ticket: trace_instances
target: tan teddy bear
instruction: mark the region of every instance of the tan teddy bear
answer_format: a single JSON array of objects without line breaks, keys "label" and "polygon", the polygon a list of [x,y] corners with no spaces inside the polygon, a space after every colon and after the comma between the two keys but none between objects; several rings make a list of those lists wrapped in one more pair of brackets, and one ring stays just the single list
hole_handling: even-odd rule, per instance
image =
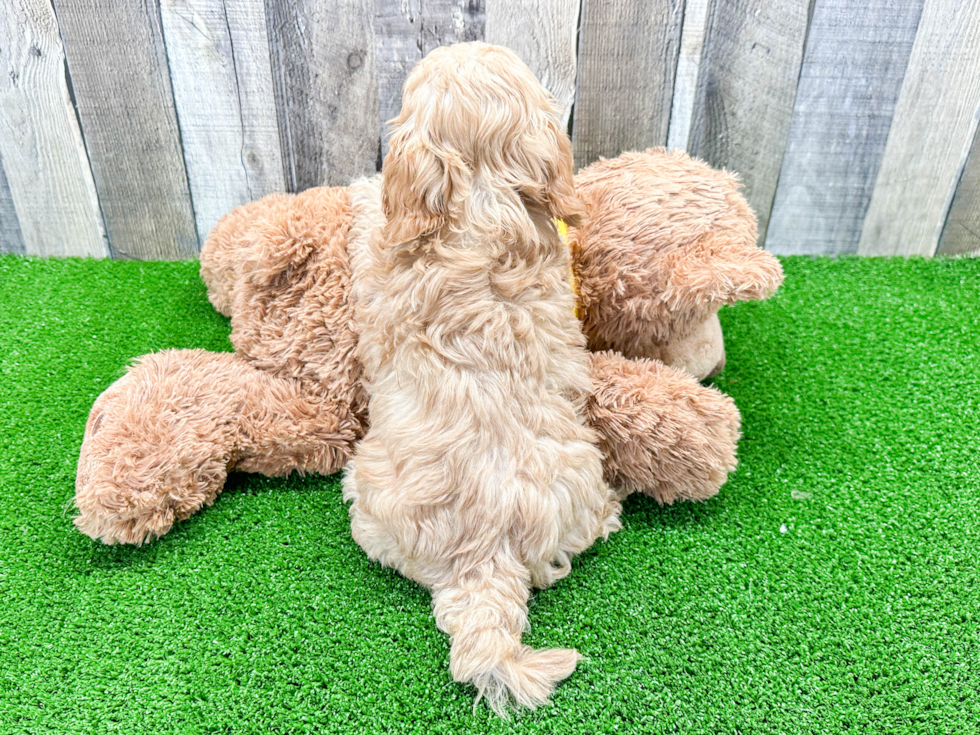
[{"label": "tan teddy bear", "polygon": [[[105,543],[141,543],[166,533],[174,524],[213,502],[232,469],[276,476],[296,471],[329,474],[342,469],[366,429],[367,413],[349,297],[352,275],[346,246],[352,218],[347,188],[316,188],[296,195],[276,194],[233,210],[217,224],[201,252],[201,271],[213,306],[231,319],[234,353],[215,354],[200,350],[167,350],[143,357],[97,399],[86,426],[76,481],[77,527]],[[593,351],[590,365],[593,390],[586,417],[598,434],[607,480],[623,496],[639,490],[662,503],[713,497],[734,468],[740,418],[731,398],[696,381],[719,372],[726,359],[717,311],[725,304],[769,297],[783,280],[779,261],[756,246],[756,222],[733,177],[679,153],[655,149],[597,162],[576,175],[576,192],[588,208],[585,220],[568,232],[574,282],[578,289],[583,327]]]}]

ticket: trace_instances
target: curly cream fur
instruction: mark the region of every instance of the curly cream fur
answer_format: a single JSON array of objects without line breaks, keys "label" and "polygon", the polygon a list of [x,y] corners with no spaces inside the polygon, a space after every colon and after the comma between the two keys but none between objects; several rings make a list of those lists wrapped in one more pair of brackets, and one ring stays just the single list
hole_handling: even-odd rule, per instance
[{"label": "curly cream fur", "polygon": [[[77,526],[86,533],[105,542],[141,543],[166,533],[174,522],[213,502],[229,470],[250,468],[273,476],[299,470],[331,473],[343,467],[366,428],[367,413],[349,301],[350,271],[348,252],[352,215],[347,189],[319,188],[296,195],[272,195],[230,212],[212,231],[201,254],[201,270],[213,305],[232,319],[236,356],[210,355],[196,351],[169,352],[146,357],[96,401],[85,433],[76,485]],[[616,370],[608,370],[611,358],[592,358],[589,371],[594,391],[587,404],[587,419],[598,433],[608,479],[621,493],[638,490],[664,502],[715,495],[733,466],[738,417],[736,410],[717,411],[717,401],[687,401],[685,396],[709,390],[689,379],[668,381],[655,361],[614,361]],[[621,217],[619,229],[633,229],[628,209],[603,210],[613,193],[634,187],[634,195],[653,202],[638,233],[662,230],[681,235],[685,229],[672,221],[684,213],[646,186],[668,179],[706,176],[690,158],[671,153],[669,171],[635,181],[630,167],[607,162],[604,198],[583,186],[591,222]],[[308,444],[313,461],[278,453],[279,409],[259,403],[248,419],[249,435],[227,429],[241,420],[237,413],[247,384],[270,384],[258,371],[288,380],[299,406],[316,406],[306,421],[290,425],[296,442]],[[631,276],[619,242],[592,238],[590,246],[572,255],[593,313],[614,309],[618,283]],[[701,335],[697,328],[682,332],[683,336],[667,342],[658,356],[702,378],[685,360],[697,351],[687,347]],[[740,267],[759,256],[733,249],[724,268],[735,288],[752,280],[753,268],[741,276]],[[268,446],[261,464],[233,463],[229,458],[249,455],[255,443]],[[721,225],[749,216],[736,192]],[[697,211],[711,211],[710,186],[704,200],[686,201]],[[665,153],[647,153],[650,166],[665,158]],[[196,438],[190,444],[162,430]],[[605,247],[613,248],[615,257],[602,258]],[[659,291],[648,292],[655,308]],[[672,311],[661,315],[670,323]],[[710,355],[703,364],[716,365]],[[605,261],[605,269],[590,266]]]},{"label": "curly cream fur", "polygon": [[571,192],[571,153],[553,100],[514,53],[481,44],[467,44],[434,51],[410,75],[384,167],[383,214],[378,178],[352,187],[355,228],[351,241],[354,313],[372,426],[355,451],[344,480],[344,497],[351,502],[352,535],[371,557],[432,589],[436,624],[451,636],[450,666],[455,680],[472,683],[500,714],[510,702],[531,708],[546,701],[555,684],[573,671],[579,656],[574,650],[534,650],[522,644],[530,587],[544,587],[569,573],[571,558],[619,527],[619,504],[603,477],[596,435],[583,421],[584,404],[591,391],[584,337],[573,313],[574,297],[567,279],[568,256],[551,216],[575,216],[579,205]]},{"label": "curly cream fur", "polygon": [[[536,706],[575,668],[577,653],[562,649],[536,651],[521,644],[530,587],[544,587],[569,572],[571,556],[618,526],[616,498],[640,490],[665,503],[710,498],[734,468],[739,415],[730,399],[657,362],[600,352],[584,362],[564,276],[566,255],[556,242],[551,215],[575,224],[573,260],[593,321],[626,309],[610,329],[589,332],[593,345],[653,354],[696,375],[718,364],[717,304],[739,298],[762,298],[779,282],[778,264],[748,241],[755,222],[731,180],[684,156],[653,151],[602,162],[578,177],[588,214],[571,188],[568,145],[553,116],[503,107],[460,128],[432,97],[406,112],[395,139],[405,155],[388,159],[384,203],[378,180],[347,189],[313,189],[298,195],[273,195],[230,212],[212,232],[201,256],[201,271],[214,307],[232,318],[234,355],[185,350],[146,355],[96,401],[85,430],[76,483],[77,527],[107,543],[143,543],[215,500],[229,471],[331,473],[345,464],[367,427],[367,396],[360,361],[367,363],[382,425],[360,449],[345,489],[352,506],[352,532],[369,554],[432,588],[437,623],[452,636],[451,667],[456,680],[472,682],[500,712],[508,702]],[[375,328],[359,353],[351,290]],[[523,72],[525,99],[545,112],[551,103]],[[358,288],[353,283],[347,245],[358,258]],[[600,479],[595,441],[605,457],[606,487]],[[468,131],[498,147],[488,151],[465,137]],[[413,316],[403,320],[385,309],[396,302]],[[424,383],[440,400],[424,400],[416,389]],[[484,79],[478,88],[492,95],[504,90]],[[465,117],[478,109],[464,104],[457,111]]]}]

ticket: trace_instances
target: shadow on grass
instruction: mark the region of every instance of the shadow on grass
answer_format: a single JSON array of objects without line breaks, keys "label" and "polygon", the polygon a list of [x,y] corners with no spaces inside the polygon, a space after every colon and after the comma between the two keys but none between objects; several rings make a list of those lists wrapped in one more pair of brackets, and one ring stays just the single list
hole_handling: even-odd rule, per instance
[{"label": "shadow on grass", "polygon": [[[637,493],[626,499],[623,504],[622,518],[624,527],[632,531],[653,530],[678,530],[710,522],[725,504],[725,498],[719,495],[704,502],[679,502],[672,505],[660,505],[650,497]],[[726,484],[720,492],[724,493],[728,485]]]},{"label": "shadow on grass", "polygon": [[[402,604],[427,612],[428,591],[393,570],[371,561],[350,537],[347,510],[339,490],[340,475],[273,478],[233,472],[214,505],[175,525],[167,535],[140,546],[120,545],[109,546],[92,541],[72,528],[66,556],[76,560],[76,572],[82,575],[134,571],[162,564],[180,566],[187,557],[215,551],[227,564],[240,546],[242,562],[251,554],[259,553],[266,559],[282,556],[282,564],[289,567],[298,562],[292,555],[298,552],[306,564],[313,563],[327,567],[343,566],[366,589],[385,590]],[[634,494],[624,502],[622,517],[625,529],[612,535],[607,542],[597,542],[575,559],[569,580],[561,580],[549,590],[534,591],[534,605],[551,606],[547,601],[554,594],[561,600],[568,585],[590,587],[617,565],[617,560],[632,553],[637,536],[655,536],[665,532],[692,528],[709,523],[721,508],[720,497],[704,503],[681,503],[674,506],[661,506],[649,497]],[[284,541],[277,530],[270,530],[266,524],[279,522],[281,511],[291,512],[288,531],[293,540]],[[265,497],[261,503],[249,500],[274,493],[293,497],[281,503]],[[332,559],[315,561],[318,553],[329,554]]]},{"label": "shadow on grass", "polygon": [[[73,556],[85,565],[79,572],[123,570],[152,565],[179,554],[181,550],[201,546],[212,529],[222,522],[226,529],[233,528],[239,523],[258,525],[267,518],[268,504],[242,505],[243,498],[274,493],[281,495],[329,495],[328,503],[334,500],[341,507],[340,473],[328,476],[313,475],[301,476],[295,474],[285,478],[273,478],[238,472],[229,475],[222,491],[211,506],[206,506],[186,520],[176,523],[170,531],[163,536],[140,545],[117,544],[108,545],[90,539],[73,528],[68,543]],[[311,530],[323,529],[322,516],[318,524],[316,514],[310,513],[308,517]],[[244,553],[250,540],[247,533],[240,533]],[[75,514],[70,506],[66,518]]]}]

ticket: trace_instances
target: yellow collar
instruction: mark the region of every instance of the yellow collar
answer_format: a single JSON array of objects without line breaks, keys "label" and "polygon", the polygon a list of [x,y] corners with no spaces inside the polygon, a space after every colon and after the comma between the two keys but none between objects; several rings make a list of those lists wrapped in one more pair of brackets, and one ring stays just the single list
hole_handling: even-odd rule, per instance
[{"label": "yellow collar", "polygon": [[[574,312],[577,319],[582,320],[584,315],[581,303],[579,284],[574,271],[571,249],[570,248],[569,256],[568,279],[576,299]],[[562,220],[556,218],[554,221],[561,239],[564,244],[569,248],[568,237],[568,225]]]}]

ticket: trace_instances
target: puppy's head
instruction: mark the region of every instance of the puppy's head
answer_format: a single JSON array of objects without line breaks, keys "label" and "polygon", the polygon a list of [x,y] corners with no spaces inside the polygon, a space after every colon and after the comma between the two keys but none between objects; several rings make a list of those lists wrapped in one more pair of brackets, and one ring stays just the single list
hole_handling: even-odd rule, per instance
[{"label": "puppy's head", "polygon": [[460,219],[466,199],[473,192],[512,192],[525,206],[541,208],[549,215],[575,225],[585,210],[573,191],[571,147],[554,99],[522,61],[510,50],[481,43],[469,43],[436,49],[414,68],[405,85],[401,112],[392,122],[392,134],[384,163],[383,206],[388,221],[384,235],[389,242],[407,242],[436,231],[448,223]]}]

